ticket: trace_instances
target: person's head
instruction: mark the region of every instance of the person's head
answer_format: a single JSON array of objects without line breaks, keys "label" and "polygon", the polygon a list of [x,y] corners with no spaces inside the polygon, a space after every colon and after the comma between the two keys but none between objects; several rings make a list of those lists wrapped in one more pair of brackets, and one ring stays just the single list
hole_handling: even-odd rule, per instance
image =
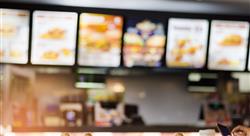
[{"label": "person's head", "polygon": [[250,128],[249,128],[242,126],[238,126],[234,128],[232,132],[232,135],[235,136],[250,136]]},{"label": "person's head", "polygon": [[92,136],[92,134],[90,133],[86,133],[85,136]]}]

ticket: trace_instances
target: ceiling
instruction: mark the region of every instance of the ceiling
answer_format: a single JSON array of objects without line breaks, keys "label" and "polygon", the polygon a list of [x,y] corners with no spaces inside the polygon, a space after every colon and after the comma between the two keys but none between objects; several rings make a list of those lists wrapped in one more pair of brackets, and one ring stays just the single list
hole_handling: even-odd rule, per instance
[{"label": "ceiling", "polygon": [[214,14],[245,15],[250,16],[250,0],[70,0],[16,0],[0,0],[0,4],[2,2],[27,3],[38,4],[40,4],[58,5],[65,6],[91,7],[100,8],[125,9],[139,10],[160,11],[178,12],[197,13],[210,13]]},{"label": "ceiling", "polygon": [[233,3],[231,2],[236,3],[243,3],[241,2],[245,3],[249,3],[249,7],[250,5],[250,0],[167,0],[170,1],[198,1],[211,2],[228,2]]},{"label": "ceiling", "polygon": [[203,0],[206,1],[222,1],[235,2],[250,2],[250,0]]}]

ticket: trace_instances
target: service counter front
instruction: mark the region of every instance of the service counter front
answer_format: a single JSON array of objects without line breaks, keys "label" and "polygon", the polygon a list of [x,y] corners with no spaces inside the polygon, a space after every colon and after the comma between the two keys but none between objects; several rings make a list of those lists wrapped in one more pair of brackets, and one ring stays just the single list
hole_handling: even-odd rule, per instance
[{"label": "service counter front", "polygon": [[[94,136],[174,136],[177,134],[173,132],[171,132],[167,133],[167,132],[162,133],[158,132],[132,132],[122,133],[114,132],[116,133],[110,132],[96,132],[91,134]],[[10,136],[61,136],[62,133],[60,132],[45,132],[29,133],[22,132],[20,133],[12,133],[14,134]],[[182,134],[185,136],[200,136],[199,132],[186,132]],[[69,134],[72,136],[84,136],[85,133],[75,133],[73,132]],[[220,136],[220,134],[218,133],[216,133],[216,136]]]},{"label": "service counter front", "polygon": [[93,136],[221,136],[221,135],[215,127],[207,127],[187,126],[125,126],[121,127],[85,127],[73,128],[75,127],[67,128],[12,128],[12,133],[8,133],[7,136],[60,136],[64,133],[68,133],[72,136],[83,136],[88,133],[90,132]]}]

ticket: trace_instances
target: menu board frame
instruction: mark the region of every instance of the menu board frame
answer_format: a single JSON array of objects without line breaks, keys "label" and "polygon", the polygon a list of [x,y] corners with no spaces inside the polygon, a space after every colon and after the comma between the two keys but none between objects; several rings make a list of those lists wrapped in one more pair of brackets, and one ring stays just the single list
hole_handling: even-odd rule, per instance
[{"label": "menu board frame", "polygon": [[[210,27],[210,23],[209,19],[205,18],[199,18],[175,17],[169,17],[168,20],[166,34],[167,32],[167,38],[165,52],[165,62],[164,62],[166,67],[172,69],[205,69],[207,64],[207,58],[208,52]],[[197,25],[200,21],[200,26],[199,28],[195,28],[196,29],[200,29],[200,27],[205,27],[203,28],[205,28],[203,37],[205,41],[203,41],[204,43],[201,43],[204,45],[197,45],[193,47],[189,47],[188,49],[184,49],[184,52],[194,52],[193,48],[194,49],[203,48],[202,51],[204,53],[203,55],[202,66],[194,66],[194,64],[190,64],[189,66],[178,66],[176,65],[170,66],[168,58],[169,57],[169,53],[171,53],[171,51],[168,51],[170,47],[170,43],[174,44],[172,43],[174,42],[170,40],[170,21],[179,21],[180,24],[180,21],[189,21],[189,23],[190,25],[193,20]],[[198,44],[196,43],[192,43],[194,39],[184,39],[182,38],[187,38],[185,34],[184,33],[185,37],[178,37],[183,39],[182,40],[177,42],[181,43],[183,47],[185,42],[186,45],[187,44],[190,42],[192,44]],[[185,26],[181,26],[183,27],[182,29],[189,29]],[[174,50],[176,51],[183,52],[183,50]],[[176,34],[175,36],[171,36],[172,38],[174,37],[175,39],[177,34],[175,33]],[[205,46],[203,47],[197,47],[199,46]],[[193,28],[194,30],[194,26],[190,26],[193,27],[192,30]],[[205,23],[203,24],[201,25],[201,23]],[[198,42],[202,42],[202,41],[198,41]],[[182,62],[181,62],[179,63],[184,63]],[[183,30],[185,31],[187,30]],[[196,41],[197,42],[197,38]],[[182,46],[181,48],[183,48]],[[172,31],[173,33],[173,30]]]},{"label": "menu board frame", "polygon": [[[248,47],[248,53],[247,51],[248,59],[247,57],[248,60],[246,64],[247,64],[247,66],[246,71],[250,71],[250,31],[249,29],[249,34]],[[249,21],[249,23],[250,23],[250,22]]]},{"label": "menu board frame", "polygon": [[[126,24],[127,18],[136,16],[139,17],[157,18],[164,22],[165,30],[165,34],[167,34],[168,26],[168,22],[167,24],[169,18],[177,18],[200,19],[205,19],[209,20],[209,28],[211,25],[211,20],[217,20],[240,21],[246,21],[250,23],[249,16],[248,14],[240,14],[237,12],[234,14],[223,13],[219,14],[210,12],[191,12],[193,13],[182,11],[178,12],[162,11],[154,10],[156,11],[150,11],[146,9],[142,10],[122,9],[113,9],[99,8],[85,7],[61,5],[48,5],[32,4],[17,3],[19,4],[13,3],[13,4],[1,2],[0,1],[2,8],[12,9],[29,10],[31,15],[30,17],[30,21],[29,44],[29,50],[28,63],[23,65],[32,65],[31,60],[31,44],[32,40],[31,38],[33,28],[32,27],[33,22],[32,17],[32,12],[35,10],[47,11],[68,12],[75,12],[79,14],[85,12],[89,13],[106,14],[122,16],[124,19],[124,24]],[[187,68],[172,68],[164,66],[165,62],[165,58],[163,58],[161,67],[145,67],[148,69],[159,69],[160,71],[177,72],[187,72],[191,71],[204,72],[237,72],[235,71],[210,70],[209,70],[207,66],[208,62],[208,55],[206,57],[206,63],[205,67],[201,69]],[[71,66],[67,65],[55,65],[58,67],[89,67],[87,66],[81,66],[77,64],[78,54],[77,41],[78,43],[78,37],[77,35],[76,40],[75,64]],[[123,55],[121,58],[121,64],[118,68],[126,68],[123,63]],[[132,67],[128,69],[137,69],[142,70],[146,68],[144,67]],[[240,72],[249,72],[247,64],[245,70]],[[249,66],[249,58],[247,58],[247,63]],[[50,66],[52,65],[42,64],[41,65],[46,66]],[[250,53],[249,49],[248,49],[248,56]],[[106,67],[99,67],[102,68],[108,68]],[[250,37],[248,41],[250,43]],[[79,23],[79,18],[77,22]],[[211,27],[209,31],[210,34]],[[40,64],[35,64],[39,66]],[[77,33],[78,36],[78,30]],[[124,32],[124,27],[123,30]],[[209,48],[209,43],[208,47]]]},{"label": "menu board frame", "polygon": [[[210,22],[210,27],[209,42],[209,46],[207,58],[207,70],[210,71],[224,71],[231,72],[229,71],[236,72],[240,71],[242,72],[246,71],[247,67],[248,59],[249,46],[250,32],[249,33],[250,26],[250,22],[248,20],[244,20],[238,19],[239,20],[233,19],[234,20],[230,19],[219,19],[215,18],[217,19],[212,19]],[[230,23],[235,22],[239,22],[243,24],[243,23],[247,23],[248,28],[246,37],[246,41],[245,45],[246,50],[244,50],[245,52],[245,61],[243,66],[242,64],[242,69],[238,68],[240,69],[233,69],[227,68],[229,69],[217,68],[210,68],[210,66],[209,62],[211,61],[210,54],[212,43],[211,43],[213,39],[211,38],[212,36],[212,28],[213,22],[217,22],[215,23],[221,22],[219,23],[224,22]],[[229,35],[233,35],[231,34],[226,34],[228,35],[224,35],[224,39],[223,40],[225,39],[225,36]],[[214,45],[218,45],[222,43],[222,39],[221,42]],[[242,42],[244,42],[244,39],[242,39]],[[231,46],[230,44],[229,46]]]},{"label": "menu board frame", "polygon": [[[30,63],[33,65],[45,65],[66,66],[74,66],[76,63],[77,45],[77,39],[78,31],[77,33],[78,27],[78,13],[73,11],[51,10],[43,10],[37,9],[32,12],[32,30],[31,39],[30,49],[31,47],[30,56]],[[50,13],[60,14],[62,15],[63,13],[67,13],[72,15],[72,17],[75,17],[73,21],[75,21],[74,24],[75,25],[74,30],[75,31],[70,34],[74,34],[74,39],[70,42],[75,42],[72,45],[74,49],[72,49],[72,62],[71,62],[67,64],[60,63],[62,64],[55,63],[33,62],[32,58],[34,51],[34,42],[35,44],[34,35],[35,17],[35,13],[38,13],[36,12],[47,13],[45,12]],[[66,54],[68,53],[68,49],[67,51],[62,50],[63,55],[65,52]],[[48,30],[47,34],[49,32]],[[61,42],[62,44],[62,41]]]},{"label": "menu board frame", "polygon": [[[124,27],[125,21],[124,16],[117,14],[108,13],[94,12],[83,12],[79,13],[78,23],[78,27],[77,44],[77,54],[76,64],[79,66],[83,67],[87,67],[110,68],[117,68],[121,66],[122,62],[122,53],[123,45]],[[121,22],[120,23],[115,25],[117,28],[120,24],[121,26],[121,30],[120,28],[121,34],[116,40],[117,43],[119,39],[119,53],[117,52],[114,53],[114,51],[110,53],[112,53],[118,55],[115,61],[117,61],[118,64],[116,65],[109,63],[111,65],[107,65],[107,63],[103,65],[101,64],[98,65],[94,64],[79,64],[81,63],[80,59],[81,53],[81,47],[79,47],[81,43],[80,39],[81,33],[81,22],[83,15],[91,15],[89,16],[93,15],[93,17],[101,17],[105,18],[106,16],[106,19],[105,23],[109,22],[111,21],[107,19],[114,18],[114,22],[111,24],[113,25],[107,24],[106,23],[107,27],[113,26],[114,27],[116,17],[117,18],[119,18]],[[88,55],[84,57],[88,57],[93,58],[93,54],[89,53],[91,54],[86,54]],[[110,29],[107,29],[105,33],[107,37],[107,33],[113,30]],[[102,55],[102,57],[105,56],[110,58],[109,53],[104,54],[106,55]],[[90,23],[85,23],[86,27],[92,24]],[[102,39],[104,36],[105,35],[102,35]],[[94,53],[98,53],[96,52],[94,51]],[[119,30],[118,28],[117,30]],[[110,42],[109,44],[111,44]],[[84,61],[83,59],[82,61]],[[108,59],[107,61],[109,61]],[[116,54],[117,53],[119,54]],[[85,59],[86,61],[86,58]]]},{"label": "menu board frame", "polygon": [[[20,64],[25,65],[29,63],[30,53],[30,39],[31,39],[30,37],[32,28],[31,25],[32,20],[31,22],[32,12],[28,9],[24,8],[20,8],[6,7],[4,6],[0,8],[1,13],[3,9],[4,10],[12,10],[14,12],[22,11],[23,12],[27,12],[28,16],[27,14],[27,30],[28,34],[25,36],[27,36],[26,39],[27,37],[26,41],[22,41],[24,42],[28,42],[26,44],[27,48],[26,49],[26,53],[25,62],[14,62],[14,60],[11,61],[13,62],[8,62],[8,60],[3,60],[3,62],[1,57],[0,60],[1,58],[0,64]],[[1,44],[0,47],[0,48],[4,48],[3,47],[2,43],[1,43],[0,44]],[[0,40],[2,41],[0,42],[3,42],[2,39]],[[17,31],[16,29],[15,31]],[[14,54],[16,54],[15,52]]]},{"label": "menu board frame", "polygon": [[[150,15],[146,16],[145,15],[143,16],[133,16],[126,18],[125,25],[124,24],[123,40],[122,57],[123,63],[123,67],[128,68],[138,68],[136,67],[143,68],[149,68],[147,69],[154,68],[162,68],[162,67],[166,68],[165,65],[164,61],[165,59],[165,50],[167,38],[167,34],[166,30],[167,26],[166,25],[167,21],[165,17],[163,16],[158,16],[158,18],[154,16]],[[132,29],[131,28],[135,29],[139,24],[153,24],[158,28],[153,31],[159,31],[163,30],[163,33],[159,33],[159,32],[153,35],[153,34],[144,41],[143,46],[147,46],[146,45],[147,40],[150,44],[150,38],[152,42],[153,41],[152,39],[160,36],[162,37],[161,40],[164,36],[164,39],[162,43],[162,47],[157,47],[151,46],[148,48],[146,48],[146,52],[150,52],[150,48],[155,48],[155,50],[161,49],[163,52],[157,62],[155,61],[154,63],[146,65],[138,64],[134,64],[131,66],[126,65],[125,54],[125,47],[126,42],[125,37],[126,33],[129,34],[134,34],[135,32],[130,33],[129,31],[128,33],[128,29]],[[143,63],[148,63],[145,59]],[[140,36],[142,37],[142,33]],[[151,57],[153,55],[152,53]],[[139,33],[141,32],[136,32]],[[149,55],[150,57],[150,54]]]}]

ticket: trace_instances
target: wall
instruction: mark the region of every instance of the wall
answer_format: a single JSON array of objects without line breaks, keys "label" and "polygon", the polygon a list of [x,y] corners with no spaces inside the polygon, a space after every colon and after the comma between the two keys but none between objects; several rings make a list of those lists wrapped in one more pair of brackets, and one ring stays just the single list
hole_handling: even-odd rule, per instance
[{"label": "wall", "polygon": [[[186,87],[186,75],[182,73],[175,73],[177,74],[159,75],[152,75],[120,77],[112,77],[108,80],[122,82],[125,86],[126,91],[125,94],[125,102],[138,105],[140,109],[140,113],[143,117],[147,125],[174,124],[182,124],[180,125],[189,124],[193,124],[197,123],[199,115],[199,109],[202,102],[205,99],[199,95],[198,96],[191,93],[187,92]],[[45,68],[46,72],[42,72],[37,69],[33,69],[29,68],[30,73],[32,70],[35,74],[34,94],[39,100],[39,109],[42,110],[46,104],[51,103],[59,103],[59,98],[66,95],[71,94],[80,94],[84,92],[83,90],[74,88],[75,77],[70,70],[66,70],[66,72],[62,72],[46,73],[50,70]]]},{"label": "wall", "polygon": [[149,125],[172,124],[170,125],[177,124],[175,125],[181,124],[192,125],[198,123],[200,105],[204,99],[199,94],[198,96],[187,91],[185,86],[186,84],[186,75],[180,73],[178,74],[174,74],[158,76],[148,75],[149,76],[115,78],[125,84],[126,90],[125,95],[125,99],[126,103],[131,103],[138,104],[140,109],[140,113],[143,117],[145,122]]}]

